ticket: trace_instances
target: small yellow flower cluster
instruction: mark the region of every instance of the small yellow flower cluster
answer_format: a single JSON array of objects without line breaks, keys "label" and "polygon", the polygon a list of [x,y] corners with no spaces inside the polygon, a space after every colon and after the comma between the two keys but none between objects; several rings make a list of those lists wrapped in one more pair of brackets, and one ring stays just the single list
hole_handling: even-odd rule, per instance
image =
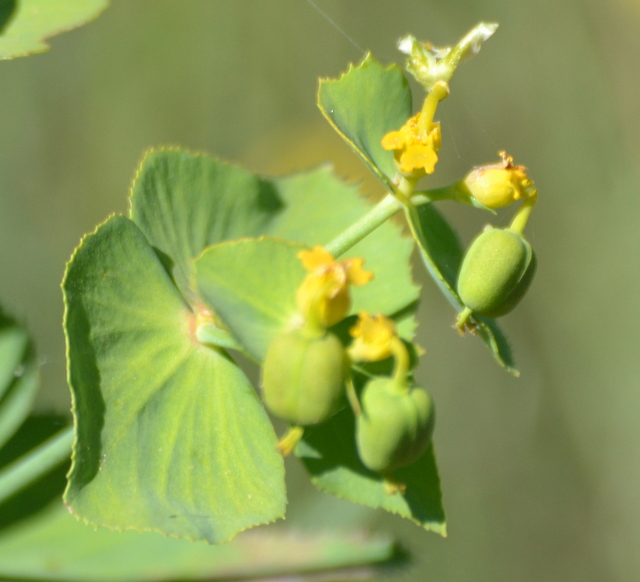
[{"label": "small yellow flower cluster", "polygon": [[525,166],[517,166],[513,164],[513,158],[502,151],[498,153],[502,158],[502,163],[475,168],[467,175],[464,182],[472,196],[480,203],[490,208],[495,209],[507,206],[520,199],[535,199],[538,195],[533,181],[528,177]]},{"label": "small yellow flower cluster", "polygon": [[381,315],[372,316],[365,312],[361,312],[359,316],[358,322],[350,331],[351,336],[355,338],[349,350],[349,356],[354,361],[377,361],[385,359],[389,357],[393,354],[393,345],[397,336],[396,325],[392,320]]},{"label": "small yellow flower cluster", "polygon": [[410,362],[410,354],[402,339],[398,336],[396,326],[394,321],[382,315],[373,316],[365,312],[361,312],[355,326],[349,330],[354,340],[347,351],[352,362],[377,362],[394,356],[394,367],[393,378],[398,387],[407,387]]},{"label": "small yellow flower cluster", "polygon": [[317,246],[310,250],[300,251],[297,256],[301,261],[303,266],[309,273],[305,278],[297,291],[296,299],[297,305],[302,314],[309,323],[326,329],[339,322],[347,316],[351,302],[349,285],[361,286],[369,282],[373,277],[373,273],[362,269],[364,260],[359,258],[336,261],[332,255],[322,247]]},{"label": "small yellow flower cluster", "polygon": [[400,130],[387,133],[382,140],[382,145],[385,150],[394,152],[394,159],[399,170],[404,174],[414,179],[418,179],[427,174],[433,174],[441,145],[441,133],[440,124],[426,118],[424,113],[420,112],[407,121]]}]

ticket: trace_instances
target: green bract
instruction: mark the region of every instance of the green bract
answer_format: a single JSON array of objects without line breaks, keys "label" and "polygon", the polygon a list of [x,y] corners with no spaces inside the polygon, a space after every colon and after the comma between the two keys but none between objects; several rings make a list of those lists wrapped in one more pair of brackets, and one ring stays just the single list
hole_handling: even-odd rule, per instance
[{"label": "green bract", "polygon": [[536,258],[530,244],[518,233],[510,229],[500,229],[490,228],[479,235],[471,244],[462,263],[458,279],[458,292],[465,305],[475,313],[491,317],[501,316],[511,311],[523,297],[531,282],[536,268]]},{"label": "green bract", "polygon": [[418,459],[425,451],[432,435],[435,419],[433,400],[425,390],[415,387],[402,391],[392,379],[382,378],[370,382],[365,388],[362,399],[362,414],[357,418],[356,439],[359,456],[366,467],[374,471],[385,472],[409,465]]},{"label": "green bract", "polygon": [[311,425],[324,421],[337,411],[343,392],[345,369],[345,350],[339,339],[333,333],[327,333],[320,337],[305,337],[304,333],[298,329],[275,337],[268,350],[262,372],[263,398],[268,409],[282,419],[296,425]]}]

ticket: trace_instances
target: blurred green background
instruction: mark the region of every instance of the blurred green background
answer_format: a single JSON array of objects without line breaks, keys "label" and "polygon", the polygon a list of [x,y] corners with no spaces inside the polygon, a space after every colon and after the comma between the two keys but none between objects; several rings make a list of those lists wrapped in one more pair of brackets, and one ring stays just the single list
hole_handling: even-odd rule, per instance
[{"label": "blurred green background", "polygon": [[[502,26],[477,57],[461,67],[452,82],[452,95],[438,111],[445,141],[433,186],[460,178],[471,166],[495,161],[498,149],[505,149],[528,168],[541,196],[527,233],[539,257],[539,272],[527,299],[503,322],[514,344],[522,378],[514,379],[497,367],[479,340],[459,338],[451,328],[454,313],[415,262],[415,277],[424,284],[419,342],[427,351],[419,372],[420,382],[432,391],[438,406],[437,448],[449,524],[448,540],[384,514],[350,506],[314,492],[292,462],[290,516],[315,511],[317,528],[364,524],[395,534],[416,557],[410,572],[384,574],[384,580],[483,581],[630,581],[640,577],[640,368],[639,345],[640,238],[638,234],[640,153],[640,3],[634,0],[395,0],[316,0],[358,45],[386,63],[401,61],[395,39],[409,32],[440,45],[454,42],[479,20],[495,20]],[[128,187],[144,150],[156,145],[178,145],[208,152],[264,173],[296,170],[331,160],[344,178],[363,181],[363,194],[376,195],[381,189],[323,120],[314,103],[318,76],[336,76],[364,55],[305,0],[117,0],[95,23],[53,39],[51,53],[0,63],[0,300],[7,310],[27,322],[38,344],[44,381],[38,409],[68,411],[60,284],[66,261],[82,236],[113,212],[126,212]],[[443,205],[467,242],[489,218],[475,210]],[[507,223],[508,210],[496,220]]]}]

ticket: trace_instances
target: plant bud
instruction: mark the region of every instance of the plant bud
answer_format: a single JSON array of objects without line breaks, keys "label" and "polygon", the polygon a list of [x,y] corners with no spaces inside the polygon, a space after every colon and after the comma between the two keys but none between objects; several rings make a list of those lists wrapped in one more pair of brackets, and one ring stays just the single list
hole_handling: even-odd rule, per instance
[{"label": "plant bud", "polygon": [[536,269],[536,257],[529,243],[518,233],[510,229],[500,229],[490,228],[479,235],[471,244],[463,260],[458,279],[458,294],[465,305],[475,313],[490,317],[499,317],[511,311],[523,297],[531,282]]},{"label": "plant bud", "polygon": [[276,336],[266,354],[262,372],[263,399],[268,409],[278,417],[295,425],[310,425],[324,421],[336,412],[342,398],[345,380],[346,360],[345,348],[335,334],[327,333],[319,337],[306,337],[299,329]]},{"label": "plant bud", "polygon": [[417,387],[412,387],[407,390],[399,390],[397,385],[392,379],[381,378],[372,381],[366,386],[362,396],[362,413],[357,417],[356,440],[359,456],[365,466],[375,472],[387,472],[410,464],[418,459],[427,448],[433,431],[435,418],[433,401],[426,391]]},{"label": "plant bud", "polygon": [[330,253],[322,247],[317,246],[310,250],[302,250],[297,255],[305,269],[309,272],[296,292],[296,302],[301,314],[309,324],[319,329],[325,329],[334,325],[346,317],[351,304],[350,285],[360,286],[369,282],[373,277],[373,273],[361,269],[365,260],[358,258],[336,261]]},{"label": "plant bud", "polygon": [[533,182],[528,176],[525,166],[517,166],[513,164],[513,158],[503,151],[498,153],[502,158],[502,163],[475,168],[465,178],[464,183],[470,194],[474,199],[487,208],[495,209],[507,206],[518,200],[537,197],[537,191]]}]

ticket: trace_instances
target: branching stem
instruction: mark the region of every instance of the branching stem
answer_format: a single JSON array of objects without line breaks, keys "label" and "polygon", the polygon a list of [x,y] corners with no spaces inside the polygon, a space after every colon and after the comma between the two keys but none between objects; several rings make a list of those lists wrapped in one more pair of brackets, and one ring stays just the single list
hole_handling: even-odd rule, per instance
[{"label": "branching stem", "polygon": [[349,250],[401,209],[403,208],[403,203],[392,194],[389,194],[384,198],[364,216],[349,227],[325,246],[326,250],[336,258],[340,256]]}]

